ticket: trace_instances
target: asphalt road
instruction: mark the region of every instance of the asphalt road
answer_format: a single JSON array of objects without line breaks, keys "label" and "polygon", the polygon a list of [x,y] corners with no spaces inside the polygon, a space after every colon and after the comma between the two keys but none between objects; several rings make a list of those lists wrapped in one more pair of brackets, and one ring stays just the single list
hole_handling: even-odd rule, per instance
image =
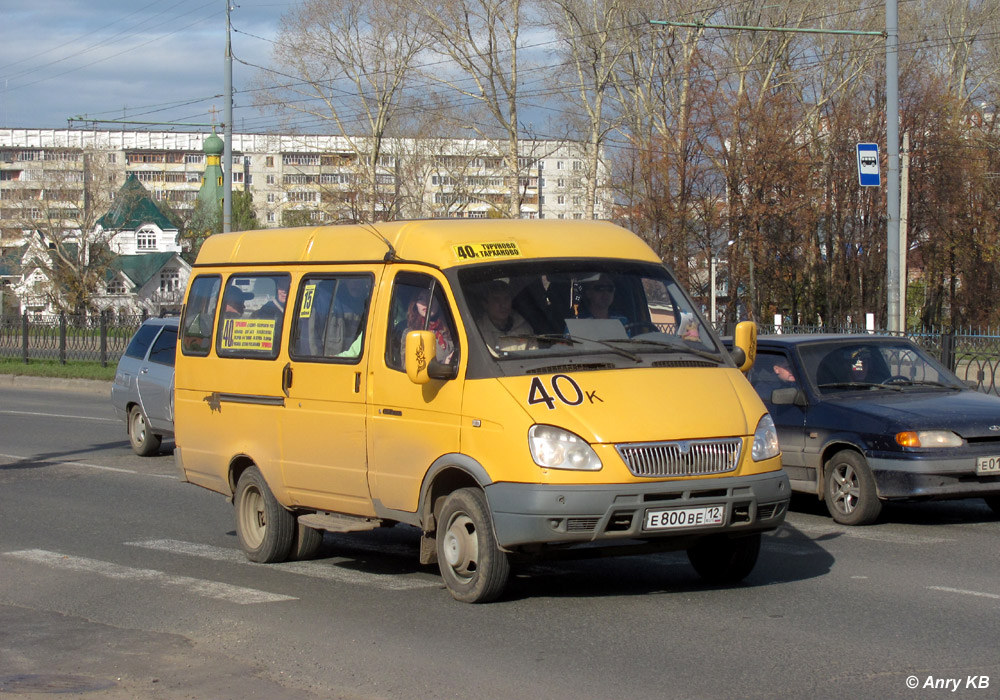
[{"label": "asphalt road", "polygon": [[319,560],[270,566],[250,564],[237,549],[231,506],[221,496],[178,481],[170,452],[148,459],[134,456],[103,392],[27,389],[2,383],[0,390],[0,695],[43,698],[56,691],[81,698],[326,698],[416,700],[435,698],[571,699],[651,698],[996,698],[1000,684],[1000,608],[999,523],[981,501],[899,505],[887,508],[878,524],[858,530],[836,526],[812,500],[797,501],[785,527],[766,538],[760,563],[743,586],[717,589],[702,587],[683,554],[547,563],[520,570],[502,601],[474,607],[452,601],[434,568],[418,566],[416,532],[403,527],[326,538]]}]

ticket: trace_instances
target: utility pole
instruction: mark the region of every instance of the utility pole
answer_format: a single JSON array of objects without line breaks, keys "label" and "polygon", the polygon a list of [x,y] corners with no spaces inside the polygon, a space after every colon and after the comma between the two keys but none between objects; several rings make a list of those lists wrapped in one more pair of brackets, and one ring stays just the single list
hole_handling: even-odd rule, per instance
[{"label": "utility pole", "polygon": [[899,244],[900,308],[900,330],[906,332],[907,273],[908,229],[908,187],[910,154],[909,133],[904,131],[901,159],[900,219]]},{"label": "utility pole", "polygon": [[223,233],[231,231],[232,207],[232,170],[233,166],[232,147],[233,131],[232,127],[233,117],[232,59],[231,42],[231,0],[226,0],[226,23],[225,78],[224,143],[223,166],[224,179],[223,188]]},{"label": "utility pole", "polygon": [[897,0],[886,0],[886,125],[888,165],[887,184],[887,276],[886,280],[887,298],[887,327],[890,332],[898,332],[906,329],[900,326],[900,251],[899,245],[900,211],[898,72],[898,31]]}]

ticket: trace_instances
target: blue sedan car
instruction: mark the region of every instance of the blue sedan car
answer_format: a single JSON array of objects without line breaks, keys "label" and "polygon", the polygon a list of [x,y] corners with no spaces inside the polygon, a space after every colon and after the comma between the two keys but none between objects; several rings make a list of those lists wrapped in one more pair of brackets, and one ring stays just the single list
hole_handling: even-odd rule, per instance
[{"label": "blue sedan car", "polygon": [[904,338],[867,335],[778,335],[758,337],[758,357],[748,376],[776,423],[783,463],[794,491],[814,494],[823,499],[835,521],[851,526],[875,522],[885,501],[982,497],[1000,515],[1000,398],[975,392],[915,344]]}]

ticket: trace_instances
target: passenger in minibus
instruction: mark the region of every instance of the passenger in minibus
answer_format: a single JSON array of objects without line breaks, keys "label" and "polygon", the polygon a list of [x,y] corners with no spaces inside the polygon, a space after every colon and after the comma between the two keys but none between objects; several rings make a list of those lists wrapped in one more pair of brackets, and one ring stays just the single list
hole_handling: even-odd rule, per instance
[{"label": "passenger in minibus", "polygon": [[429,330],[434,333],[436,340],[436,357],[438,362],[447,364],[451,362],[455,348],[452,332],[446,320],[442,317],[440,301],[436,298],[430,305],[430,320],[428,324],[427,319],[430,293],[426,290],[420,290],[410,301],[407,311],[406,331],[402,335],[401,357],[405,357],[405,343],[406,334],[415,330]]},{"label": "passenger in minibus", "polygon": [[476,320],[488,347],[494,352],[515,351],[537,349],[537,342],[532,339],[520,337],[535,334],[528,322],[512,307],[512,299],[508,283],[502,280],[493,280],[487,284],[483,303],[485,312]]}]

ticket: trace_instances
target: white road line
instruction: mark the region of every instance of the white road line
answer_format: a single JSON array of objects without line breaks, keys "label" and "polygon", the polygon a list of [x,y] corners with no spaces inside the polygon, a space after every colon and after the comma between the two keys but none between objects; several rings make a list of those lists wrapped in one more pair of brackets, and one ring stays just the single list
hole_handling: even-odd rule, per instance
[{"label": "white road line", "polygon": [[177,476],[166,474],[152,474],[126,469],[112,467],[108,466],[69,460],[39,459],[35,457],[0,453],[0,458],[10,459],[20,461],[36,461],[40,463],[53,465],[82,467],[96,470],[113,472],[177,480]]},{"label": "white road line", "polygon": [[[439,587],[443,584],[439,580],[429,581],[418,581],[409,576],[369,573],[343,567],[328,561],[304,561],[269,564],[268,567],[281,571],[348,584],[366,586],[395,591]],[[234,564],[253,565],[239,550],[167,539],[157,539],[131,542],[125,542],[126,545],[139,547]]]},{"label": "white road line", "polygon": [[151,569],[143,569],[119,565],[113,563],[42,550],[36,549],[8,552],[4,555],[54,568],[101,575],[112,579],[128,581],[143,581],[165,586],[174,586],[198,595],[239,604],[251,604],[290,601],[298,598],[218,582],[173,575]]},{"label": "white road line", "polygon": [[36,416],[44,417],[63,418],[115,423],[122,422],[116,419],[88,416],[84,416],[63,414],[56,414],[37,412],[6,410],[0,410],[0,415],[13,415]]},{"label": "white road line", "polygon": [[931,590],[981,597],[992,599],[1000,600],[1000,594],[959,589],[949,587],[935,586],[928,586],[927,588]]}]

